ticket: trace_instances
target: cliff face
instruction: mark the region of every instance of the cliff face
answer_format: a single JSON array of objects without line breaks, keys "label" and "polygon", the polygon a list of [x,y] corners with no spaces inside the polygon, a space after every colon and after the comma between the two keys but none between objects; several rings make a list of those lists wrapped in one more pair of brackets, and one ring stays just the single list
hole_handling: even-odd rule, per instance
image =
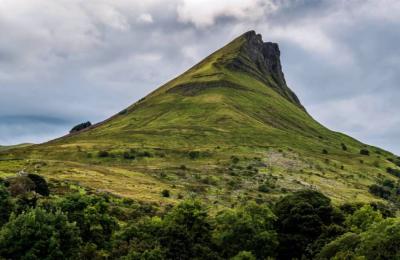
[{"label": "cliff face", "polygon": [[229,68],[245,72],[265,82],[284,97],[304,110],[305,110],[298,98],[292,90],[290,90],[286,83],[280,59],[280,51],[277,43],[267,42],[263,42],[261,34],[256,34],[255,31],[249,31],[241,36],[243,43],[240,49],[239,55],[227,65]]}]

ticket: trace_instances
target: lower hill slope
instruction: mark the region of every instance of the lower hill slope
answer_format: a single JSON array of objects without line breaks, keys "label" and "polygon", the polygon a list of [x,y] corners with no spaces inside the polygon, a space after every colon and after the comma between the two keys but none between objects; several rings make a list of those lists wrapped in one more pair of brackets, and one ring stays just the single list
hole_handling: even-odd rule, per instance
[{"label": "lower hill slope", "polygon": [[[237,38],[184,73],[113,117],[80,131],[43,144],[0,152],[0,174],[5,177],[21,170],[37,172],[51,179],[63,180],[116,194],[141,200],[168,203],[173,203],[187,197],[199,197],[211,203],[224,206],[250,198],[265,200],[273,199],[293,190],[308,188],[320,190],[337,202],[380,200],[369,192],[369,187],[375,183],[381,183],[384,179],[397,180],[387,168],[397,171],[397,157],[387,151],[366,145],[346,135],[331,131],[314,120],[306,111],[296,96],[286,84],[279,59],[280,52],[276,44],[263,42],[261,36],[252,31]],[[163,190],[169,190],[171,195],[165,198],[161,195]]]}]

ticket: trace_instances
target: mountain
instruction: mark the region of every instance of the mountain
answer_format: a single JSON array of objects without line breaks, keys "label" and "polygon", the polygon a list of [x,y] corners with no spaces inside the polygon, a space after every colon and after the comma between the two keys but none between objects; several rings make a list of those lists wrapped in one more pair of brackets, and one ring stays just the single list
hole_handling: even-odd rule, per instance
[{"label": "mountain", "polygon": [[[72,181],[91,188],[104,190],[123,196],[152,201],[173,202],[188,196],[197,196],[216,204],[227,204],[246,197],[255,197],[261,199],[275,198],[289,191],[306,188],[318,189],[337,201],[361,201],[380,200],[368,192],[368,186],[384,178],[396,178],[385,170],[396,166],[393,162],[396,157],[387,151],[366,145],[346,135],[332,131],[321,125],[310,116],[293,91],[287,86],[281,64],[279,46],[275,43],[263,42],[261,35],[248,31],[185,72],[119,113],[104,121],[43,144],[1,153],[0,173],[9,174],[20,167],[37,171],[49,178]],[[160,192],[165,189],[171,190],[171,198],[160,197]]]}]

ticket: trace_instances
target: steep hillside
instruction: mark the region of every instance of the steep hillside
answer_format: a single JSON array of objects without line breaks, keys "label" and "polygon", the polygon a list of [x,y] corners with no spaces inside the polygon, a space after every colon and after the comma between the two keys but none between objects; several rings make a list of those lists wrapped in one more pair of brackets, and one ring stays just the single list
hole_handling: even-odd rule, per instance
[{"label": "steep hillside", "polygon": [[[394,155],[380,149],[368,146],[348,136],[331,131],[314,120],[307,112],[297,97],[286,84],[280,60],[280,51],[277,44],[263,41],[260,35],[250,31],[237,38],[190,69],[131,106],[103,122],[44,144],[5,152],[1,155],[0,172],[4,175],[12,174],[22,168],[39,172],[47,177],[78,182],[82,185],[144,200],[171,202],[190,196],[197,196],[217,204],[233,203],[237,200],[255,197],[261,200],[273,198],[289,191],[305,188],[314,188],[320,190],[337,201],[357,200],[361,201],[379,199],[368,193],[368,186],[385,178],[396,178],[385,171],[389,167],[396,168]],[[171,190],[172,197],[167,198],[161,197],[160,192],[165,189]],[[366,150],[369,154],[361,154],[360,150]]]}]

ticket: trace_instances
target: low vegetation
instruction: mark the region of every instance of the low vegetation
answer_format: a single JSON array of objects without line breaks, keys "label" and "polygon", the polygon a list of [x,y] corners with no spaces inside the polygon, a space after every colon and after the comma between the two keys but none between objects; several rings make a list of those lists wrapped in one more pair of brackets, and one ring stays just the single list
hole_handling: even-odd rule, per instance
[{"label": "low vegetation", "polygon": [[90,191],[76,186],[58,182],[48,184],[40,175],[33,175],[33,185],[28,189],[20,189],[18,193],[12,193],[16,180],[20,182],[26,175],[4,180],[0,186],[0,257],[7,259],[192,259],[265,259],[269,258],[286,259],[393,259],[400,255],[400,248],[394,245],[400,236],[400,220],[390,217],[395,214],[394,210],[382,204],[347,204],[340,207],[334,206],[329,198],[314,190],[303,190],[289,194],[272,203],[262,203],[251,200],[241,202],[233,207],[215,210],[195,199],[187,199],[174,206],[160,206],[155,204],[139,203],[132,200],[116,197],[109,194]]}]

